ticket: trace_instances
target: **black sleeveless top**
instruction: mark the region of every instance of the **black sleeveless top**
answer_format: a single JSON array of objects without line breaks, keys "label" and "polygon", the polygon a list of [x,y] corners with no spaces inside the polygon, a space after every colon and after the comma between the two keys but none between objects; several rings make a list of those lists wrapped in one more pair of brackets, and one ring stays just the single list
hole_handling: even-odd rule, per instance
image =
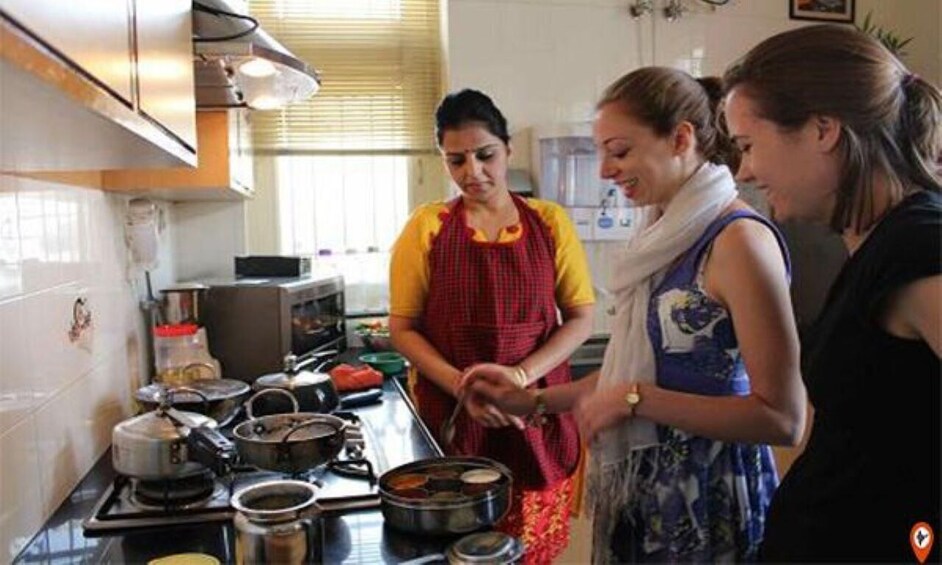
[{"label": "black sleeveless top", "polygon": [[[815,413],[810,441],[774,495],[761,556],[768,561],[913,561],[909,535],[915,522],[926,521],[940,536],[940,387],[942,363],[925,341],[896,338],[881,329],[878,322],[888,296],[910,282],[940,274],[942,262],[942,195],[921,191],[910,196],[888,214],[844,266],[832,288],[805,350],[807,355],[804,379]],[[939,560],[938,542],[929,559]]]}]

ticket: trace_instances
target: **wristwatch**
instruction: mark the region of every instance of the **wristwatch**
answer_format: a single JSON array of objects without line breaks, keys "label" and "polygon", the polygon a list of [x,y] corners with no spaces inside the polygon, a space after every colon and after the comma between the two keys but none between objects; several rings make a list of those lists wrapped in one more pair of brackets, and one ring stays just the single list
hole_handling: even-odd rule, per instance
[{"label": "wristwatch", "polygon": [[628,406],[628,415],[630,419],[634,417],[637,405],[641,402],[640,387],[639,383],[634,382],[630,384],[629,389],[624,398],[624,399]]}]

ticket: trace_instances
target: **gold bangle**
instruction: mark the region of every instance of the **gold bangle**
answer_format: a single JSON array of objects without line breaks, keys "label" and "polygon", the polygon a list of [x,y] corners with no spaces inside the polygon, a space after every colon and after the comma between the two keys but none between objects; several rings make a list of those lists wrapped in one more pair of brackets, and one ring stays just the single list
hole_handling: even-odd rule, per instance
[{"label": "gold bangle", "polygon": [[526,388],[529,383],[529,376],[526,370],[522,365],[518,365],[514,367],[514,375],[518,385],[521,388]]}]

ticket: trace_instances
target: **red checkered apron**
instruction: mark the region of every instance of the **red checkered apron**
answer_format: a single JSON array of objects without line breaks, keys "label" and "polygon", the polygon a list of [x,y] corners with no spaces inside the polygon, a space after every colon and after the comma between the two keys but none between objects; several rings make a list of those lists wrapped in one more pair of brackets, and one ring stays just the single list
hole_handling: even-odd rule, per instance
[{"label": "red checkered apron", "polygon": [[[559,326],[555,298],[555,243],[548,226],[521,198],[512,196],[521,220],[522,234],[516,241],[503,244],[473,241],[473,230],[466,225],[464,204],[459,198],[450,212],[443,214],[441,230],[432,243],[429,257],[430,287],[421,323],[422,333],[453,366],[461,370],[478,362],[493,362],[510,366],[516,365],[541,346]],[[578,433],[572,414],[550,415],[544,425],[519,430],[512,426],[497,429],[482,427],[463,412],[458,417],[452,453],[490,457],[507,465],[513,471],[515,488],[541,489],[553,486],[571,475],[576,468],[580,454]],[[438,437],[442,424],[455,407],[455,400],[430,381],[419,376],[415,390],[419,412],[431,431]],[[564,362],[545,375],[536,385],[542,387],[569,382],[571,378],[568,362]]]}]

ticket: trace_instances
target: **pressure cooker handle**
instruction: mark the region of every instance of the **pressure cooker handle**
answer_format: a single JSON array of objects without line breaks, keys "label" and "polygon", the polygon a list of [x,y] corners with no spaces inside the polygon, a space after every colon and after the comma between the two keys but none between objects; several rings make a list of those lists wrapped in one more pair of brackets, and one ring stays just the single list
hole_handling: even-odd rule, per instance
[{"label": "pressure cooker handle", "polygon": [[205,426],[190,430],[187,437],[188,459],[200,463],[209,468],[215,473],[220,476],[228,474],[232,467],[236,455],[236,451],[233,443],[216,430]]},{"label": "pressure cooker handle", "polygon": [[200,463],[210,468],[218,475],[224,475],[228,473],[235,457],[235,448],[231,441],[226,438],[216,430],[207,425],[196,422],[185,414],[173,408],[167,408],[165,414],[175,423],[186,428],[188,432],[186,436],[187,452],[187,459]]}]

